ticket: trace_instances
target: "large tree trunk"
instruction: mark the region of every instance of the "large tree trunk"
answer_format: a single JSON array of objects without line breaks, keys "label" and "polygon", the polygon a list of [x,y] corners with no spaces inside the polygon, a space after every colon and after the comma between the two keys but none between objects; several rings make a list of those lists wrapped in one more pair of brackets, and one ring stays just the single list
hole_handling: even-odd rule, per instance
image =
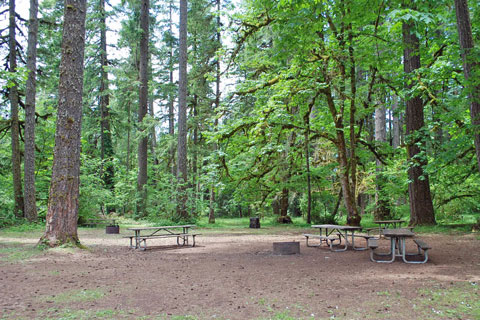
[{"label": "large tree trunk", "polygon": [[188,179],[187,172],[187,0],[180,0],[179,50],[179,82],[178,95],[179,99],[178,112],[178,133],[177,156],[178,162],[177,177],[179,186],[178,191],[179,198],[178,199],[177,214],[180,219],[188,219],[188,214],[186,206],[187,202],[187,196],[186,192]]},{"label": "large tree trunk", "polygon": [[462,54],[464,74],[466,81],[465,87],[468,93],[470,101],[470,112],[473,129],[474,141],[476,153],[478,169],[480,173],[480,80],[480,57],[473,55],[474,44],[468,7],[467,0],[455,0],[455,4],[457,21],[457,27],[459,36],[459,40]]},{"label": "large tree trunk", "polygon": [[[9,97],[11,109],[11,137],[12,159],[12,170],[14,198],[15,202],[14,211],[15,216],[20,217],[24,217],[24,207],[21,176],[21,161],[19,135],[19,117],[18,102],[19,98],[17,85],[16,83],[9,89]],[[10,0],[9,5],[9,70],[11,73],[15,73],[17,68],[16,55],[16,49],[17,45],[16,38],[15,2],[15,0]]]},{"label": "large tree trunk", "polygon": [[25,197],[24,210],[25,216],[29,221],[33,221],[37,219],[36,197],[35,178],[35,108],[36,86],[36,69],[37,47],[38,21],[37,17],[38,11],[38,0],[30,0],[30,9],[29,18],[28,37],[27,60],[27,68],[29,72],[26,87],[25,110],[25,158],[24,163]]},{"label": "large tree trunk", "polygon": [[[410,182],[408,187],[410,204],[410,225],[432,225],[436,223],[430,190],[428,175],[424,172],[423,168],[427,163],[426,157],[419,155],[421,151],[418,142],[424,147],[425,143],[412,137],[424,127],[424,116],[423,103],[420,96],[417,95],[412,97],[408,97],[406,101],[406,133],[408,137],[407,149],[408,159],[411,163],[408,173]],[[421,66],[419,52],[419,41],[413,30],[413,23],[407,22],[403,22],[403,29],[404,55],[404,70],[408,77]]]},{"label": "large tree trunk", "polygon": [[82,105],[83,78],[84,64],[85,32],[86,0],[66,0],[64,8],[64,22],[62,46],[62,55],[60,67],[59,94],[53,165],[45,233],[39,241],[52,247],[67,243],[79,244],[77,232],[79,186],[81,135]]},{"label": "large tree trunk", "polygon": [[[103,178],[102,176],[105,187],[113,193],[114,191],[114,173],[113,158],[114,154],[110,126],[109,98],[108,87],[108,74],[106,70],[108,66],[107,54],[106,23],[105,0],[100,0],[99,4],[101,17],[100,24],[101,24],[100,29],[100,62],[101,66],[100,89],[100,103],[101,119],[100,123],[101,127],[101,153]],[[116,209],[110,205],[109,205],[105,208],[108,214]]]},{"label": "large tree trunk", "polygon": [[[140,39],[140,52],[139,75],[140,82],[139,95],[139,104],[138,115],[139,131],[145,131],[143,120],[147,113],[148,105],[148,49],[149,27],[149,0],[142,0],[141,4],[140,19],[141,36]],[[148,135],[142,133],[143,138],[140,138],[138,146],[138,166],[137,187],[138,197],[136,209],[137,215],[142,217],[145,216],[147,193],[147,169]]]},{"label": "large tree trunk", "polygon": [[[385,220],[389,217],[390,213],[386,199],[387,196],[384,193],[383,189],[384,183],[383,172],[383,165],[377,158],[376,163],[376,191],[375,195],[376,205],[375,209],[374,214],[376,220]],[[382,101],[380,105],[375,111],[375,139],[379,146],[387,141],[386,132],[386,110],[385,106]]]}]

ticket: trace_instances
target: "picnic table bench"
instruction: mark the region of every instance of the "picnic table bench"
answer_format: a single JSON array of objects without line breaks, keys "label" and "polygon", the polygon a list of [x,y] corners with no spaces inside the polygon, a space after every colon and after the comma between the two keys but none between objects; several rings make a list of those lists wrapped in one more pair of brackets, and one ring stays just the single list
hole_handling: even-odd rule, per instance
[{"label": "picnic table bench", "polygon": [[200,234],[196,233],[190,233],[188,230],[195,227],[195,225],[180,225],[176,226],[168,226],[146,227],[140,227],[128,228],[127,230],[134,231],[134,235],[125,236],[124,238],[130,238],[130,248],[138,249],[142,250],[146,250],[147,247],[146,242],[147,239],[152,239],[169,238],[174,237],[177,241],[177,245],[181,245],[184,246],[189,244],[189,238],[191,238],[191,244],[193,248],[195,245],[195,237]]}]

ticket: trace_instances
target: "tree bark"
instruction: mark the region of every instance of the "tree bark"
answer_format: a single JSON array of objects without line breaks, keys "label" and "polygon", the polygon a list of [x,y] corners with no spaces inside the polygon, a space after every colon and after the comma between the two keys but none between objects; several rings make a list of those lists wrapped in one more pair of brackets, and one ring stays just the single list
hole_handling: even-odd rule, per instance
[{"label": "tree bark", "polygon": [[139,75],[140,82],[139,95],[139,102],[138,117],[139,129],[141,132],[141,136],[138,146],[138,166],[137,187],[138,197],[136,209],[137,215],[141,217],[146,215],[145,209],[146,209],[147,192],[146,188],[147,180],[147,169],[148,135],[143,133],[144,129],[143,120],[147,113],[148,105],[148,54],[149,24],[149,0],[142,0],[141,4],[140,19],[140,27],[141,31],[140,42],[140,52]]},{"label": "tree bark", "polygon": [[[9,89],[9,96],[11,111],[11,137],[12,159],[12,173],[14,197],[15,204],[14,205],[14,213],[16,217],[24,217],[24,202],[22,189],[21,172],[21,160],[19,136],[19,115],[18,102],[19,98],[17,85],[16,83]],[[16,53],[17,42],[16,41],[16,31],[15,8],[15,0],[9,0],[9,70],[11,73],[15,73],[17,68]]]},{"label": "tree bark", "polygon": [[457,26],[463,62],[464,75],[466,82],[465,87],[467,91],[470,102],[470,114],[473,127],[473,134],[476,153],[478,171],[480,172],[480,81],[480,58],[474,54],[474,44],[467,0],[455,0],[455,5],[457,21]]},{"label": "tree bark", "polygon": [[178,95],[179,99],[178,112],[178,133],[177,156],[178,162],[177,177],[179,186],[178,191],[179,198],[178,199],[177,214],[179,218],[184,220],[188,218],[188,214],[186,206],[187,202],[187,196],[186,192],[188,179],[187,172],[187,0],[180,0],[179,48],[179,82]]},{"label": "tree bark", "polygon": [[[410,206],[410,225],[432,225],[436,223],[430,190],[428,175],[424,172],[423,167],[428,164],[426,157],[420,154],[421,150],[419,144],[424,148],[426,144],[418,138],[414,138],[414,136],[421,133],[420,131],[424,126],[424,115],[423,104],[421,96],[417,95],[412,97],[408,97],[406,101],[406,133],[408,137],[407,148],[408,159],[411,163],[408,172],[410,182],[408,187]],[[404,71],[407,76],[412,76],[416,69],[420,69],[419,41],[413,29],[413,23],[409,22],[404,22],[402,27],[403,31],[404,55]],[[413,87],[410,84],[409,88]]]},{"label": "tree bark", "polygon": [[[174,64],[173,61],[173,54],[174,50],[173,45],[174,45],[173,38],[173,32],[172,28],[173,24],[172,14],[173,8],[173,0],[170,0],[169,7],[169,31],[170,37],[169,60],[169,80],[170,86],[172,89],[174,84],[173,75]],[[174,133],[175,120],[174,109],[174,96],[172,92],[169,92],[168,113],[169,111],[169,134],[173,141]],[[172,176],[176,177],[177,171],[175,157],[175,148],[173,142],[170,147],[170,168]]]},{"label": "tree bark", "polygon": [[25,199],[24,207],[25,217],[30,221],[35,221],[37,218],[36,197],[35,178],[35,109],[36,87],[36,70],[37,48],[38,21],[37,17],[38,13],[38,0],[30,0],[28,35],[27,60],[27,68],[29,72],[26,87],[25,110],[25,161],[24,159]]},{"label": "tree bark", "polygon": [[[100,89],[100,103],[101,119],[100,123],[101,127],[101,156],[103,177],[102,177],[105,187],[113,193],[114,191],[114,173],[113,158],[114,154],[110,126],[109,98],[108,85],[108,74],[106,68],[108,67],[107,52],[106,27],[106,23],[105,0],[100,0],[99,6],[101,18],[100,19],[100,62],[101,66]],[[107,214],[115,210],[115,208],[108,204],[106,208]]]},{"label": "tree bark", "polygon": [[[376,191],[375,195],[376,205],[375,209],[374,214],[376,220],[385,220],[389,217],[390,213],[386,199],[386,195],[385,195],[383,190],[384,180],[382,170],[383,172],[383,165],[377,158],[376,163]],[[387,139],[386,132],[386,108],[383,102],[381,102],[379,107],[375,110],[375,139],[379,146],[380,144],[386,143]]]},{"label": "tree bark", "polygon": [[58,108],[55,141],[54,155],[47,216],[46,217],[46,230],[40,242],[52,247],[67,243],[79,244],[77,232],[79,185],[81,137],[82,101],[84,62],[86,0],[65,0],[62,54],[60,68]]},{"label": "tree bark", "polygon": [[[215,108],[214,112],[219,109],[220,105],[220,99],[221,95],[220,86],[221,81],[220,62],[220,57],[218,56],[216,60],[215,67],[216,74],[215,85]],[[209,222],[210,223],[215,223],[215,190],[214,183],[211,181],[210,194]],[[221,0],[217,0],[217,16],[216,20],[217,28],[216,38],[218,47],[221,48],[221,35],[220,31],[221,25],[221,20],[220,16],[221,12]],[[218,120],[216,116],[215,118],[213,130],[214,132],[217,130]],[[213,149],[215,153],[218,148],[217,144],[213,142]]]},{"label": "tree bark", "polygon": [[392,134],[392,145],[394,149],[398,148],[400,146],[401,142],[400,135],[401,137],[401,124],[398,105],[398,97],[394,96],[391,98],[393,99],[392,110],[392,118],[393,122],[392,129],[393,133]]}]

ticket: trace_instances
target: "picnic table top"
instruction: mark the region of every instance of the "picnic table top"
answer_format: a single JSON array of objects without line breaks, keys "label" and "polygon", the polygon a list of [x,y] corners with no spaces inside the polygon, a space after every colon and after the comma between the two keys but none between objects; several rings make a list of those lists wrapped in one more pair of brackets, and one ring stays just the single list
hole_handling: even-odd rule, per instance
[{"label": "picnic table top", "polygon": [[319,225],[313,225],[310,227],[314,228],[329,229],[348,230],[356,230],[363,229],[360,227],[354,226],[340,225],[326,224],[323,224]]},{"label": "picnic table top", "polygon": [[387,229],[383,231],[383,235],[387,237],[413,237],[415,234],[411,231],[408,229],[401,228],[399,229]]},{"label": "picnic table top", "polygon": [[405,222],[405,220],[397,219],[394,219],[390,220],[377,220],[373,221],[374,223],[379,224],[390,224],[401,223]]},{"label": "picnic table top", "polygon": [[194,225],[177,225],[173,226],[160,226],[142,227],[135,227],[127,228],[127,230],[139,231],[142,230],[159,230],[163,229],[182,228],[191,228],[196,226]]}]

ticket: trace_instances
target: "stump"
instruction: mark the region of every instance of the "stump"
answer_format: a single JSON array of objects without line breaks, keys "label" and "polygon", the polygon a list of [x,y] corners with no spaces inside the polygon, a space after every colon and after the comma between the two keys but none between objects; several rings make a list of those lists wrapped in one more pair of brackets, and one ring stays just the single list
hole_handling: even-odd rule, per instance
[{"label": "stump", "polygon": [[259,217],[251,217],[250,220],[250,228],[260,228],[260,222]]},{"label": "stump", "polygon": [[106,234],[118,234],[119,232],[119,225],[108,225],[110,226],[106,226]]},{"label": "stump", "polygon": [[292,241],[294,242],[274,242],[273,245],[273,253],[276,255],[284,255],[299,254],[300,252],[300,243],[296,241]]}]

